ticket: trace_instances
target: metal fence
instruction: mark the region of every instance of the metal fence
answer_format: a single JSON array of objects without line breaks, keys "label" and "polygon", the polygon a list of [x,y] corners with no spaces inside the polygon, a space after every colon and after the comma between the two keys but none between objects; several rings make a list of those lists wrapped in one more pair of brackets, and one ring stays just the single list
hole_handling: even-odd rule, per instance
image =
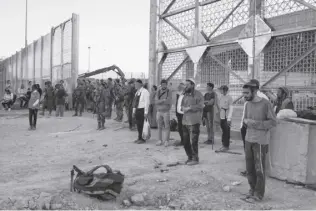
[{"label": "metal fence", "polygon": [[65,83],[66,91],[71,95],[72,91],[75,87],[76,80],[78,73],[78,39],[79,15],[73,14],[71,18],[58,26],[52,28],[50,33],[33,42],[10,57],[3,60],[0,64],[0,94],[3,95],[4,89],[9,80],[14,92],[16,93],[23,83],[27,87],[29,81],[39,84],[43,87],[45,81],[51,81],[55,84],[62,79]]},{"label": "metal fence", "polygon": [[[158,21],[151,24],[156,26],[156,31],[152,31],[151,38],[157,41],[150,44],[155,46],[156,54],[151,57],[151,62],[156,62],[156,73],[155,84],[162,78],[167,78],[175,83],[194,76],[199,88],[203,90],[207,82],[213,82],[215,86],[228,85],[232,96],[237,104],[243,103],[241,96],[242,87],[243,83],[253,77],[259,80],[264,89],[275,91],[280,86],[287,86],[291,90],[291,94],[297,110],[304,109],[308,106],[316,105],[316,0],[189,0],[158,0],[158,11],[156,11],[152,0],[152,13],[156,12]],[[248,55],[245,49],[240,43],[241,32],[247,33],[247,25],[256,27],[256,31],[248,28],[250,35],[258,39],[264,34],[259,26],[259,22],[251,21],[256,15],[272,30],[269,34],[270,38],[260,53],[254,58]],[[187,49],[202,46],[207,46],[195,68]],[[256,51],[261,47],[259,43],[249,45]],[[197,42],[193,40],[202,40],[204,42]]]}]

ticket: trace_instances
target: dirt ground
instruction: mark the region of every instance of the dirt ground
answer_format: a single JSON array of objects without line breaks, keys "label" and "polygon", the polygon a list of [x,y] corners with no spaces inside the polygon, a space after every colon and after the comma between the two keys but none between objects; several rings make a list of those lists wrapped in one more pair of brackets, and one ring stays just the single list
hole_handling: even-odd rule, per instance
[{"label": "dirt ground", "polygon": [[[133,143],[137,136],[126,128],[115,130],[125,125],[109,120],[106,124],[107,130],[96,132],[96,119],[90,114],[86,114],[82,117],[72,117],[69,111],[64,118],[49,117],[39,117],[37,131],[28,131],[28,119],[23,112],[8,116],[0,116],[0,138],[1,142],[0,155],[1,172],[0,177],[0,209],[39,209],[48,197],[50,209],[203,209],[316,209],[316,195],[314,191],[273,179],[267,178],[266,195],[263,202],[256,204],[250,204],[240,200],[241,194],[248,191],[247,179],[239,175],[239,171],[244,169],[244,155],[215,154],[211,147],[200,143],[200,165],[191,167],[182,165],[169,168],[165,165],[178,161],[185,161],[186,157],[183,148],[169,147],[156,147],[154,138],[158,132],[154,130],[152,135],[153,139],[143,145],[138,145]],[[70,181],[70,171],[73,164],[87,171],[95,165],[108,164],[114,169],[120,170],[126,177],[121,195],[116,200],[104,202],[90,197],[69,191]],[[123,206],[123,200],[127,200],[136,194],[142,194],[138,203],[127,206]],[[232,150],[242,152],[242,142],[232,140]],[[231,190],[227,193],[223,189],[223,185],[229,185]],[[220,148],[220,140],[217,136],[215,148]],[[178,134],[173,132],[171,136],[175,139],[179,139]],[[201,143],[205,140],[206,136],[202,134],[199,139]],[[238,181],[240,185],[234,186],[230,183]],[[160,168],[154,168],[157,163],[161,163]],[[159,169],[169,169],[162,173]]]}]

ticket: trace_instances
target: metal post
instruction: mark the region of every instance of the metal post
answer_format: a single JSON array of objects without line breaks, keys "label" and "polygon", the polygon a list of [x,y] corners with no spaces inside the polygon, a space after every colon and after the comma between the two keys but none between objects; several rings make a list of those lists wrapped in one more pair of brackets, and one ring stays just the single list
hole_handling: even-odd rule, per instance
[{"label": "metal post", "polygon": [[[25,25],[25,57],[26,63],[25,72],[28,77],[28,50],[27,45],[28,47],[27,35],[28,19],[28,0],[26,0],[26,10]],[[25,76],[24,77],[22,73],[22,77],[25,78],[29,78]]]},{"label": "metal post", "polygon": [[64,23],[62,24],[61,25],[61,62],[60,66],[61,64],[60,75],[61,79],[64,79],[63,74],[63,70],[64,58],[63,59],[64,52],[64,48],[63,50],[64,46],[64,29],[66,24]]},{"label": "metal post", "polygon": [[149,50],[149,72],[148,76],[149,80],[149,87],[151,87],[153,85],[158,83],[156,76],[157,68],[157,18],[158,14],[157,9],[157,0],[150,0],[150,31]]},{"label": "metal post", "polygon": [[256,58],[255,53],[255,48],[256,42],[255,44],[256,32],[256,1],[258,0],[252,0],[254,1],[253,6],[253,12],[254,10],[253,17],[253,47],[252,51],[253,61],[252,78],[253,80],[255,77],[255,68],[256,70],[255,63]]},{"label": "metal post", "polygon": [[37,43],[38,45],[38,39],[37,41],[33,43],[33,77],[32,80],[34,85],[35,81],[35,70],[36,60],[35,55],[36,57],[36,50],[35,52],[36,48]]},{"label": "metal post", "polygon": [[[72,24],[72,34],[71,61],[71,72],[72,78],[71,89],[71,93],[72,93],[76,86],[77,79],[78,75],[78,69],[79,51],[79,16],[76,14],[72,14],[72,20],[71,18]],[[72,96],[69,92],[69,100],[70,108],[72,108],[73,107],[72,102]]]},{"label": "metal post", "polygon": [[51,29],[51,32],[50,37],[51,35],[50,44],[50,81],[52,81],[53,71],[53,54],[54,50],[53,48],[54,38],[54,34],[55,30],[53,26]]},{"label": "metal post", "polygon": [[43,58],[44,42],[44,38],[42,35],[41,40],[41,53],[40,57],[41,55],[40,66],[40,82],[42,88],[44,84],[43,83]]},{"label": "metal post", "polygon": [[90,72],[90,58],[91,60],[90,53],[91,48],[89,45],[88,50],[88,72]]}]

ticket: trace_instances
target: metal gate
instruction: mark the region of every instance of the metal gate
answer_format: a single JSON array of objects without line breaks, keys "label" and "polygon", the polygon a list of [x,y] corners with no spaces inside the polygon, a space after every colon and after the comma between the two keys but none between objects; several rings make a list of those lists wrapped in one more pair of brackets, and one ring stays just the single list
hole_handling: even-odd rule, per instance
[{"label": "metal gate", "polygon": [[[194,77],[200,89],[204,88],[207,82],[212,82],[218,87],[225,84],[229,86],[231,94],[237,104],[242,103],[241,94],[242,85],[248,80],[252,78],[258,79],[262,85],[262,89],[275,90],[280,86],[288,86],[292,93],[292,98],[297,110],[304,109],[308,106],[315,105],[316,79],[316,0],[186,0],[151,0],[151,11],[150,74],[153,78],[152,83],[157,83],[163,78],[167,78],[175,84],[185,79]],[[195,56],[190,50],[195,48]]]}]

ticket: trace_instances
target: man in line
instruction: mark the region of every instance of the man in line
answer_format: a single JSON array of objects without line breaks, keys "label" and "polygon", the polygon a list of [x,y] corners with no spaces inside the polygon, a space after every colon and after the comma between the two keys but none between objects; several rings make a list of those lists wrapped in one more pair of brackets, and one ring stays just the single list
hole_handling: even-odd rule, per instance
[{"label": "man in line", "polygon": [[294,106],[292,101],[291,100],[289,96],[290,93],[287,87],[279,87],[277,93],[277,98],[274,105],[275,107],[275,113],[278,114],[280,110],[287,109],[289,109],[294,110]]},{"label": "man in line", "polygon": [[176,146],[182,146],[184,145],[183,136],[183,125],[182,123],[183,119],[183,115],[184,113],[181,106],[182,105],[182,101],[184,96],[184,91],[185,87],[184,83],[181,82],[178,87],[178,93],[176,95],[176,105],[175,107],[177,120],[178,122],[178,130],[180,137],[180,142],[176,142],[175,145]]},{"label": "man in line", "polygon": [[115,98],[113,90],[113,82],[112,78],[108,78],[107,81],[107,86],[111,95],[111,99],[108,103],[107,108],[107,112],[106,112],[107,114],[106,119],[111,119],[112,115],[112,111],[113,103]]},{"label": "man in line", "polygon": [[107,99],[105,87],[105,83],[104,82],[97,88],[96,95],[96,102],[97,116],[98,126],[97,130],[104,130],[105,128],[105,119],[106,103]]},{"label": "man in line", "polygon": [[213,144],[214,138],[214,115],[214,106],[216,97],[216,93],[213,91],[214,87],[214,84],[210,83],[207,83],[207,92],[204,96],[204,102],[205,106],[203,109],[203,121],[205,122],[207,130],[208,138],[204,143],[207,144]]},{"label": "man in line", "polygon": [[45,109],[47,109],[49,113],[49,115],[50,117],[53,109],[54,103],[54,88],[52,87],[52,83],[49,81],[47,81],[46,83],[45,81],[44,98],[44,104],[43,106],[41,115],[45,116]]},{"label": "man in line", "polygon": [[200,132],[200,122],[202,117],[202,113],[204,105],[203,95],[199,91],[195,90],[195,81],[192,79],[188,79],[186,82],[185,94],[182,101],[183,119],[182,124],[183,122],[183,134],[184,148],[188,157],[188,159],[186,162],[187,165],[195,165],[199,163],[198,148],[198,144]]},{"label": "man in line", "polygon": [[75,114],[72,116],[78,116],[78,110],[79,112],[79,116],[82,116],[83,110],[84,112],[85,98],[85,93],[84,89],[83,82],[79,82],[81,83],[78,83],[77,87],[74,91],[73,96],[75,100]]},{"label": "man in line", "polygon": [[244,200],[255,201],[260,201],[263,199],[265,191],[265,160],[269,142],[270,136],[270,129],[276,126],[276,117],[270,102],[262,98],[257,95],[258,89],[257,84],[249,82],[243,86],[243,93],[244,97],[247,102],[245,106],[244,119],[243,121],[247,128],[245,147],[246,161],[246,166],[247,172],[248,182],[250,186],[250,190],[248,195]]},{"label": "man in line", "polygon": [[[241,128],[241,135],[243,142],[244,150],[245,148],[245,141],[247,130],[247,128],[243,121],[244,120],[245,110],[246,105],[247,101],[244,104],[243,115],[242,113]],[[257,96],[265,99],[269,101],[269,98],[259,90],[260,84],[258,80],[254,79],[253,79],[249,81],[251,82],[250,83],[254,85],[254,87],[258,90],[257,92]],[[243,176],[247,176],[247,171],[242,171],[244,172],[239,173]]]},{"label": "man in line", "polygon": [[[158,141],[157,146],[161,146],[164,142],[165,147],[169,146],[170,130],[170,112],[172,101],[172,92],[167,88],[168,84],[167,80],[163,79],[161,82],[161,87],[158,91],[156,95],[155,103],[157,108],[157,112],[158,132]],[[162,135],[163,125],[164,126],[165,134],[165,138],[163,142]]]},{"label": "man in line", "polygon": [[137,90],[136,91],[135,84],[135,80],[133,79],[131,79],[128,84],[128,89],[125,96],[125,107],[128,119],[129,127],[130,130],[134,130],[135,128],[135,121],[133,117],[133,100]]},{"label": "man in line", "polygon": [[148,115],[150,100],[150,95],[148,91],[144,88],[143,89],[143,84],[141,80],[139,79],[138,79],[135,84],[137,91],[134,98],[133,105],[133,116],[135,117],[136,121],[137,128],[138,132],[138,138],[135,142],[135,143],[140,144],[142,144],[146,142],[142,137],[142,133],[144,124],[144,120],[147,119]]},{"label": "man in line", "polygon": [[124,94],[122,85],[120,84],[120,80],[116,78],[113,91],[114,92],[115,100],[116,113],[117,117],[113,120],[119,121],[117,122],[122,122],[123,118],[123,112],[124,98]]},{"label": "man in line", "polygon": [[231,121],[233,110],[233,98],[229,95],[228,94],[228,87],[225,85],[224,85],[220,87],[220,90],[222,95],[220,98],[220,103],[219,101],[220,107],[220,123],[222,131],[222,148],[221,148],[218,150],[219,152],[224,151],[228,151],[229,149],[230,143],[230,139]]}]

